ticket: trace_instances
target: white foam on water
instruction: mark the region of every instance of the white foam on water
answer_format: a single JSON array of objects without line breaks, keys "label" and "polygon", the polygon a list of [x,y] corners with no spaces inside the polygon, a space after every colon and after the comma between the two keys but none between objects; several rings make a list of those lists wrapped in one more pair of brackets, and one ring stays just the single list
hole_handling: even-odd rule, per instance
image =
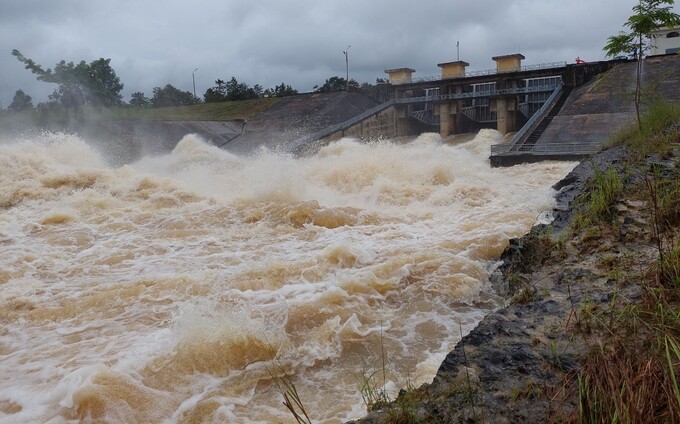
[{"label": "white foam on water", "polygon": [[0,146],[0,322],[0,422],[269,422],[290,420],[275,382],[285,375],[295,384],[314,422],[336,423],[361,416],[365,409],[356,386],[355,374],[380,367],[383,351],[388,357],[387,387],[395,393],[402,386],[430,381],[448,350],[497,304],[486,283],[490,269],[510,238],[524,234],[553,204],[551,187],[573,167],[574,163],[544,163],[492,169],[488,163],[489,146],[502,140],[498,132],[483,129],[473,140],[459,145],[444,144],[437,134],[425,134],[406,144],[343,139],[323,147],[315,157],[299,158],[263,150],[250,157],[232,155],[189,135],[170,153],[113,169],[86,142],[72,135],[52,134]]}]

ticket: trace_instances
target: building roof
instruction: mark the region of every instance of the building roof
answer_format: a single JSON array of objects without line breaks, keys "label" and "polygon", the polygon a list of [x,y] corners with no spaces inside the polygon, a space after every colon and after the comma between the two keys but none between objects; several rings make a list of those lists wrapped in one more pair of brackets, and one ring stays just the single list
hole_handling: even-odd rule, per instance
[{"label": "building roof", "polygon": [[404,67],[404,68],[387,69],[386,68],[385,73],[406,72],[412,72],[410,73],[416,72],[415,69]]},{"label": "building roof", "polygon": [[436,65],[439,67],[443,67],[449,65],[460,65],[467,66],[471,65],[467,62],[463,61],[455,61],[453,62],[440,63]]},{"label": "building roof", "polygon": [[496,61],[501,59],[512,58],[525,59],[525,56],[521,54],[517,53],[516,54],[504,55],[492,57],[492,60]]}]

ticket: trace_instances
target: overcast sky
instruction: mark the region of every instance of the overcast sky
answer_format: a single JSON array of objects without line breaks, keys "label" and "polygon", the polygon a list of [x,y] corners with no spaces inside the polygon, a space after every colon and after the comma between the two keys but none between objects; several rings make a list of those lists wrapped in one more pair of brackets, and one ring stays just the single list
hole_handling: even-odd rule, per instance
[{"label": "overcast sky", "polygon": [[195,77],[196,93],[199,97],[218,79],[234,78],[249,85],[260,84],[266,89],[284,82],[301,92],[310,91],[331,76],[345,76],[345,51],[349,45],[349,78],[372,83],[389,68],[408,67],[416,69],[415,78],[440,74],[437,64],[457,60],[456,42],[460,41],[460,59],[470,63],[469,70],[484,70],[496,66],[490,57],[520,52],[526,57],[524,65],[562,61],[573,62],[577,56],[587,61],[604,60],[603,47],[608,36],[618,34],[638,0],[249,0],[0,0],[0,101],[5,109],[19,88],[34,98],[34,104],[45,101],[56,85],[37,81],[10,53],[14,48],[48,69],[61,60],[77,62],[108,58],[124,86],[123,99],[129,101],[131,92],[141,91],[151,98],[153,87],[171,84],[185,91],[193,91],[192,72]]}]

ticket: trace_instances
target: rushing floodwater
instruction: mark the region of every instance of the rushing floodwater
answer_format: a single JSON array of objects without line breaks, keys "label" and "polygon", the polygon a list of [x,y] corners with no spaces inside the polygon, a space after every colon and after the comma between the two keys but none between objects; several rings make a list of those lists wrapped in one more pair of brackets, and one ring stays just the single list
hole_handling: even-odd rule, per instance
[{"label": "rushing floodwater", "polygon": [[552,185],[573,168],[573,163],[543,163],[491,170],[487,158],[490,144],[501,140],[497,131],[483,130],[474,140],[458,146],[443,144],[437,135],[427,134],[408,144],[377,143],[368,145],[345,139],[326,147],[314,157],[300,159],[264,152],[249,158],[237,157],[187,135],[170,154],[114,168],[78,137],[57,134],[0,146],[0,421],[4,423],[65,422],[212,422],[265,423],[291,421],[272,376],[288,372],[313,421],[333,423],[361,416],[365,411],[356,376],[381,366],[381,351],[387,355],[387,387],[391,390],[430,381],[449,349],[497,304],[486,282],[490,270],[510,238],[523,234],[552,203]]}]

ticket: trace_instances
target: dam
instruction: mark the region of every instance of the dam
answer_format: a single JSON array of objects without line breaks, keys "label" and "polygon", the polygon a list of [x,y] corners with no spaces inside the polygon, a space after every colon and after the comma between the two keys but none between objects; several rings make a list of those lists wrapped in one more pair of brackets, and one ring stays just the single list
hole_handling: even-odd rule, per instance
[{"label": "dam", "polygon": [[[498,130],[505,138],[490,148],[488,157],[491,166],[509,166],[519,163],[547,160],[579,160],[595,152],[617,131],[635,122],[634,98],[636,61],[623,59],[607,61],[571,63],[559,62],[525,65],[521,53],[493,57],[497,68],[485,70],[468,70],[469,64],[463,61],[440,63],[441,75],[414,79],[415,69],[405,67],[385,70],[389,79],[384,83],[348,91],[305,93],[286,97],[254,116],[236,121],[113,121],[98,124],[84,136],[117,135],[125,140],[130,152],[116,153],[123,158],[140,154],[169,152],[186,134],[197,134],[214,145],[234,154],[250,154],[264,148],[304,156],[312,155],[328,144],[346,137],[365,140],[413,138],[425,133],[438,133],[444,141],[458,134],[473,134],[482,129]],[[680,55],[663,55],[645,58],[642,76],[654,98],[680,99],[680,86],[675,76],[680,73]]]},{"label": "dam", "polygon": [[[559,62],[522,66],[523,54],[494,56],[497,68],[483,71],[467,71],[468,62],[460,61],[437,64],[441,69],[441,76],[413,79],[414,68],[399,68],[385,70],[389,77],[389,99],[344,122],[323,129],[302,139],[298,152],[311,151],[343,137],[367,139],[413,136],[428,132],[437,132],[444,139],[456,134],[473,133],[484,128],[495,129],[510,139],[503,143],[491,146],[489,159],[492,166],[505,166],[545,160],[579,160],[596,152],[616,132],[633,123],[635,118],[633,96],[637,61],[624,59],[587,63],[582,61],[572,64]],[[680,71],[680,55],[660,55],[644,59],[642,78],[649,100],[665,99],[676,102],[680,96],[677,76]]]}]

